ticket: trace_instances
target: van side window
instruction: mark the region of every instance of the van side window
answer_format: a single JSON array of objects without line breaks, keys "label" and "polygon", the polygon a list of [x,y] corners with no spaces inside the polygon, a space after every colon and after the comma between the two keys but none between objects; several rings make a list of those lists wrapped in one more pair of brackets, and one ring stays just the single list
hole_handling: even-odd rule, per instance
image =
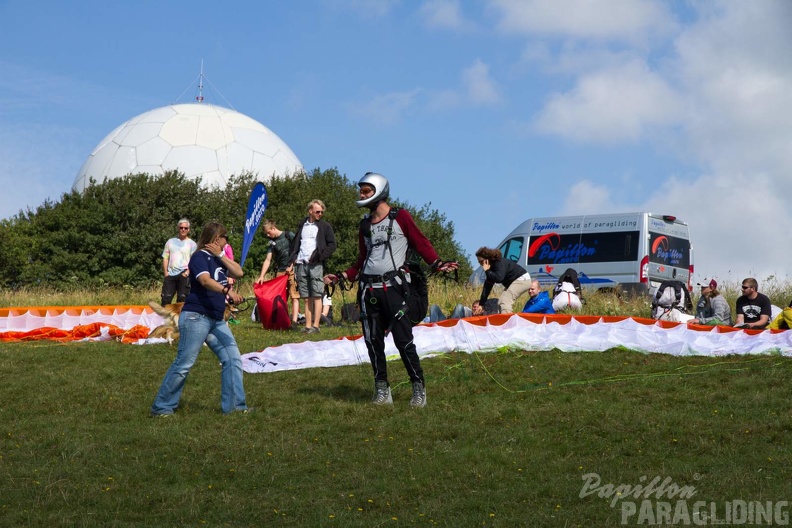
[{"label": "van side window", "polygon": [[516,237],[506,241],[499,248],[504,258],[511,260],[515,262],[519,262],[520,255],[522,254],[522,250],[524,243],[524,237]]},{"label": "van side window", "polygon": [[638,244],[632,242],[638,240],[639,231],[623,231],[621,232],[599,232],[576,234],[562,234],[550,233],[537,238],[531,243],[527,260],[528,265],[601,263],[602,262],[627,262],[637,260],[638,254]]}]

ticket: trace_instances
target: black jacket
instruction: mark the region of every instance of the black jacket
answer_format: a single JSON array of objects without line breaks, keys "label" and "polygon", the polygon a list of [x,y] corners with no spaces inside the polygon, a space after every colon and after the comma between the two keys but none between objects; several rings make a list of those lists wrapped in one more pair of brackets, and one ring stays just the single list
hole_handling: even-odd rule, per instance
[{"label": "black jacket", "polygon": [[486,272],[486,278],[480,299],[480,303],[483,305],[487,299],[495,283],[500,283],[506,289],[517,279],[525,274],[526,270],[511,260],[502,258],[496,261],[490,261],[491,267]]},{"label": "black jacket", "polygon": [[[318,228],[316,243],[316,249],[309,258],[309,264],[323,263],[335,252],[337,245],[332,226],[327,222],[321,219],[315,223]],[[300,248],[303,226],[309,220],[306,216],[299,224],[291,246],[290,263],[295,263],[298,257]]]}]

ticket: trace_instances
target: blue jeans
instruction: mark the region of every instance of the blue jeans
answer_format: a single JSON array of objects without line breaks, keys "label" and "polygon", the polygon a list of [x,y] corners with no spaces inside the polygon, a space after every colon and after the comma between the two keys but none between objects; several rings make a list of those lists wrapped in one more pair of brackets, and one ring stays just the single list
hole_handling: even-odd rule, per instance
[{"label": "blue jeans", "polygon": [[151,414],[172,414],[178,406],[181,394],[190,369],[194,364],[205,341],[217,356],[222,366],[221,373],[221,407],[223,414],[247,409],[243,380],[241,356],[235,340],[226,322],[193,312],[181,312],[179,320],[180,338],[176,357],[166,374],[151,409]]},{"label": "blue jeans", "polygon": [[[457,304],[448,319],[458,319],[472,316],[472,309],[469,308],[460,304]],[[432,323],[446,320],[445,316],[438,305],[433,304],[430,309],[430,321]]]}]

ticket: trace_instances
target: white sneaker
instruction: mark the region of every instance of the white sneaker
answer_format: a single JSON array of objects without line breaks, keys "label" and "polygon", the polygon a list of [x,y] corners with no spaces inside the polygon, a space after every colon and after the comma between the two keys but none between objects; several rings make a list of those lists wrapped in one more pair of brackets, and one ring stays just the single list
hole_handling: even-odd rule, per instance
[{"label": "white sneaker", "polygon": [[371,401],[374,405],[392,405],[393,403],[391,392],[390,388],[387,381],[375,381],[375,391],[373,397]]},{"label": "white sneaker", "polygon": [[410,402],[410,406],[416,408],[421,408],[426,406],[427,400],[426,392],[424,384],[419,381],[412,383],[413,394]]}]

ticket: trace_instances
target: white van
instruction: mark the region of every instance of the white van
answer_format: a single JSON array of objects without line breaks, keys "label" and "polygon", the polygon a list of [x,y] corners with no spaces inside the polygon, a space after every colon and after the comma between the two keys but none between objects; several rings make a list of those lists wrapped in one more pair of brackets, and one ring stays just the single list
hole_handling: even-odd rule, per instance
[{"label": "white van", "polygon": [[[498,246],[504,257],[517,262],[544,286],[554,285],[568,267],[577,271],[582,286],[621,293],[653,293],[663,280],[679,280],[690,288],[694,267],[688,225],[673,216],[639,212],[633,213],[537,218],[528,219],[515,228]],[[481,284],[485,276],[480,266],[471,277],[471,283]]]}]

